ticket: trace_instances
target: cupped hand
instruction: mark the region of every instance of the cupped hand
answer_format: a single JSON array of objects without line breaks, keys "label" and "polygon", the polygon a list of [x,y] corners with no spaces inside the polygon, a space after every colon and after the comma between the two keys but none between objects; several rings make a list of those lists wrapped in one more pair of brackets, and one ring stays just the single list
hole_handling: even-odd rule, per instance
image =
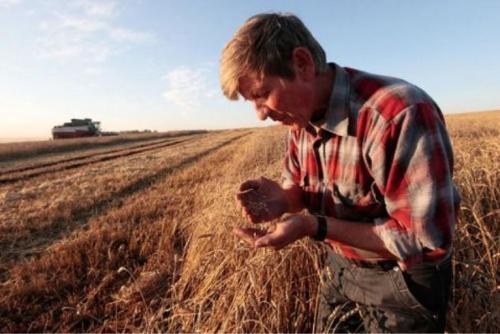
[{"label": "cupped hand", "polygon": [[277,223],[274,227],[267,230],[268,231],[254,228],[237,228],[233,230],[233,233],[255,248],[268,247],[278,250],[306,236],[313,234],[314,226],[315,222],[311,216],[298,214],[289,216],[283,221]]},{"label": "cupped hand", "polygon": [[281,186],[276,182],[264,177],[254,180],[249,180],[241,184],[239,191],[236,195],[237,202],[242,210],[242,214],[248,218],[253,223],[259,223],[273,220],[279,218],[286,211],[287,203],[285,192]]}]

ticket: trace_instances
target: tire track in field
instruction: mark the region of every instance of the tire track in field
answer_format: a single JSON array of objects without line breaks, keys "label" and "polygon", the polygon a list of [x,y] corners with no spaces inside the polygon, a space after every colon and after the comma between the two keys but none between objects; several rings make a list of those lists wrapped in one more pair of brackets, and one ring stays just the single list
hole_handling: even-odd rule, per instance
[{"label": "tire track in field", "polygon": [[136,147],[114,150],[110,152],[99,153],[86,156],[65,159],[35,166],[21,168],[14,170],[8,170],[0,175],[0,184],[8,184],[42,175],[76,168],[96,163],[124,157],[149,151],[152,151],[194,140],[203,135],[194,135],[196,136],[185,139],[175,140],[171,139],[156,143],[143,144]]},{"label": "tire track in field", "polygon": [[129,143],[121,145],[117,148],[111,148],[102,150],[98,152],[81,154],[66,158],[52,160],[47,162],[33,163],[18,167],[12,167],[0,168],[0,172],[3,174],[17,173],[39,168],[52,166],[54,165],[77,160],[94,157],[95,156],[109,154],[118,152],[128,150],[144,147],[151,145],[163,143],[171,141],[178,138],[167,138],[151,140],[134,145]]},{"label": "tire track in field", "polygon": [[0,282],[10,266],[1,265],[10,260],[18,261],[23,258],[40,253],[57,240],[61,239],[68,235],[80,226],[86,225],[92,217],[102,214],[112,207],[120,207],[126,198],[144,190],[174,172],[182,169],[213,153],[231,143],[252,133],[248,131],[243,133],[233,136],[198,154],[186,157],[174,165],[166,166],[155,173],[142,178],[132,183],[116,192],[110,194],[92,204],[81,207],[76,207],[71,210],[69,218],[64,220],[57,219],[47,222],[50,229],[36,230],[30,233],[29,237],[24,237],[17,240],[8,240],[0,241],[0,247],[3,251],[0,254]]}]

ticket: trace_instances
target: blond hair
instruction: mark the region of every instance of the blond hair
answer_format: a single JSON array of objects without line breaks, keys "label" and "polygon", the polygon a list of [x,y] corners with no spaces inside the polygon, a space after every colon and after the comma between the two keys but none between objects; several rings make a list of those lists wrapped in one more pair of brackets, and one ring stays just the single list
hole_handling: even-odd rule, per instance
[{"label": "blond hair", "polygon": [[306,47],[310,52],[315,64],[317,74],[327,70],[326,56],[323,49],[303,23],[297,16],[291,14],[267,13],[253,16],[246,21],[237,31],[224,48],[222,52],[220,68],[220,77],[223,93],[228,99],[237,100],[239,91],[239,79],[244,75],[250,74],[265,75],[273,75],[292,80],[295,76],[291,62],[292,51],[297,47]]}]

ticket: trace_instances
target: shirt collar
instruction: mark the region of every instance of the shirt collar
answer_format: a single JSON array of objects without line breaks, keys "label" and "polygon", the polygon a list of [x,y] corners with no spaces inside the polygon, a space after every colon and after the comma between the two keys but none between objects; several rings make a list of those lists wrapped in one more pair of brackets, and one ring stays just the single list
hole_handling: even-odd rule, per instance
[{"label": "shirt collar", "polygon": [[324,116],[324,118],[311,124],[316,128],[320,128],[340,136],[347,136],[348,132],[350,109],[350,79],[348,73],[341,67],[334,63],[328,64],[334,68],[334,82],[328,108]]}]

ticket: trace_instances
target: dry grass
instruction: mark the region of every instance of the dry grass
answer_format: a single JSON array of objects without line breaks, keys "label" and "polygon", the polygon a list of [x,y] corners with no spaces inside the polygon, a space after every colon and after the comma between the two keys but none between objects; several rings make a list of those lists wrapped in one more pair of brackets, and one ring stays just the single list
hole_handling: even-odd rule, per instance
[{"label": "dry grass", "polygon": [[[278,179],[284,147],[284,129],[274,127],[256,130],[249,134],[240,131],[215,134],[190,146],[103,163],[0,187],[0,204],[3,199],[0,229],[2,254],[0,264],[4,268],[0,286],[0,328],[6,331],[93,331],[98,332],[143,331],[306,332],[312,329],[322,248],[306,239],[279,252],[249,249],[230,233],[233,227],[246,224],[234,204],[234,194],[241,181],[262,175]],[[456,180],[463,198],[455,245],[453,298],[448,327],[450,332],[499,332],[498,310],[499,210],[500,184],[498,163],[500,156],[500,113],[448,116],[456,157]]]},{"label": "dry grass", "polygon": [[145,142],[133,145],[125,145],[119,148],[103,150],[88,152],[74,156],[68,157],[67,155],[63,155],[59,158],[52,157],[50,161],[41,161],[35,158],[31,159],[29,163],[25,163],[20,166],[7,168],[0,168],[0,184],[11,183],[45,174],[58,172],[83,166],[129,156],[147,152],[151,153],[157,150],[162,150],[168,146],[180,146],[183,142],[199,140],[201,136],[206,136],[203,134],[196,134],[194,135],[188,135],[172,139],[171,138]]},{"label": "dry grass", "polygon": [[499,280],[498,267],[500,259],[500,136],[500,112],[466,114],[449,117],[448,124],[455,150],[455,179],[462,197],[460,216],[455,243],[455,255],[454,268],[455,280],[453,290],[453,305],[449,323],[450,330],[460,332],[500,332],[500,317]]},{"label": "dry grass", "polygon": [[121,134],[117,136],[94,137],[54,140],[7,143],[0,143],[0,162],[10,161],[16,159],[24,159],[36,156],[58,153],[79,151],[101,147],[107,147],[129,143],[139,142],[147,140],[172,137],[176,137],[198,133],[204,133],[207,131],[201,130],[191,130],[189,131],[174,131],[158,133]]},{"label": "dry grass", "polygon": [[189,161],[205,154],[225,140],[237,134],[229,132],[220,134],[216,133],[202,137],[195,141],[187,141],[177,146],[167,147],[161,151],[145,152],[141,154],[82,167],[76,170],[62,171],[56,174],[48,174],[32,179],[2,186],[0,192],[0,198],[3,202],[0,219],[0,274],[10,266],[9,262],[29,254],[42,252],[45,245],[56,239],[71,234],[74,229],[86,224],[89,219],[113,206],[118,206],[131,194],[139,192],[147,188],[153,183]]}]

